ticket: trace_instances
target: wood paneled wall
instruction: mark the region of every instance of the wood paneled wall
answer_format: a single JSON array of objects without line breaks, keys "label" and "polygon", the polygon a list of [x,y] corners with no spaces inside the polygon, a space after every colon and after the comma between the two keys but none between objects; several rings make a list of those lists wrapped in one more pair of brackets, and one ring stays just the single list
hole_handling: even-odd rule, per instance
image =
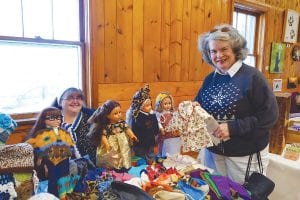
[{"label": "wood paneled wall", "polygon": [[[177,102],[186,98],[191,100],[195,96],[204,78],[213,69],[202,60],[197,48],[197,40],[199,35],[209,30],[214,26],[221,23],[231,23],[234,0],[112,0],[90,0],[90,56],[92,88],[92,106],[96,107],[108,99],[118,100],[125,109],[129,107],[131,98],[135,91],[145,83],[150,83],[151,94],[154,98],[160,90],[168,90],[172,92]],[[288,76],[300,76],[300,62],[293,62],[290,55],[293,45],[287,46],[284,73],[280,74],[269,74],[268,69],[270,61],[271,42],[282,42],[284,10],[288,8],[300,12],[300,0],[238,0],[247,4],[263,7],[266,11],[266,33],[264,41],[262,67],[262,71],[271,84],[273,79],[283,78],[283,91],[293,91],[286,88]],[[181,89],[190,88],[183,94],[177,91]]]},{"label": "wood paneled wall", "polygon": [[[161,91],[171,91],[177,102],[185,97],[189,99],[193,99],[205,76],[212,68],[203,62],[200,54],[197,49],[197,40],[199,35],[213,27],[217,23],[227,23],[231,21],[232,5],[232,0],[216,0],[212,1],[200,0],[91,0],[90,9],[91,7],[91,49],[92,81],[93,106],[97,106],[107,99],[114,99],[120,101],[123,106],[127,109],[130,104],[131,98],[135,91],[145,83],[150,83],[151,94],[154,98]],[[185,88],[194,88],[191,90],[187,90],[188,95],[183,95],[174,90],[173,86]]]}]

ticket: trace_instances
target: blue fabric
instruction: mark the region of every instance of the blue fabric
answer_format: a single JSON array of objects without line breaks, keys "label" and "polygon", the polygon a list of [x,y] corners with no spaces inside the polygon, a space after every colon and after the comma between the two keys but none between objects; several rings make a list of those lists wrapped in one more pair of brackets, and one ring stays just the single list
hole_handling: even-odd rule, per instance
[{"label": "blue fabric", "polygon": [[128,172],[128,174],[129,174],[136,177],[140,177],[140,174],[142,170],[146,169],[147,165],[138,165],[140,166],[132,167],[131,168]]},{"label": "blue fabric", "polygon": [[40,181],[38,186],[37,193],[37,194],[42,193],[47,193],[48,191],[48,180],[43,180],[45,181]]},{"label": "blue fabric", "polygon": [[[194,187],[186,183],[185,181],[181,180],[180,180],[177,185],[181,191],[182,190],[184,193],[188,194],[187,197],[191,200],[203,200],[205,197],[204,192],[202,190],[194,188]],[[199,182],[200,184],[200,181]]]}]

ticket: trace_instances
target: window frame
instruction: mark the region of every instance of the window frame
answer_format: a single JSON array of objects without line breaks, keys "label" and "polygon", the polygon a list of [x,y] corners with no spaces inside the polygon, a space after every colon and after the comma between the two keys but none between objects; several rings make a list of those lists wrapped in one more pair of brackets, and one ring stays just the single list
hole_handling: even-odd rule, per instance
[{"label": "window frame", "polygon": [[[90,84],[87,80],[88,65],[87,58],[87,54],[88,54],[86,46],[87,37],[86,36],[86,26],[88,18],[87,19],[88,8],[88,4],[84,1],[86,0],[79,0],[79,41],[53,40],[49,39],[35,38],[18,37],[10,36],[0,36],[0,40],[10,42],[8,41],[15,42],[21,42],[41,44],[47,44],[51,45],[55,44],[68,45],[74,45],[78,46],[81,50],[81,81],[82,85],[81,86],[82,90],[86,97],[86,103],[90,102],[90,97],[87,96],[88,93],[86,89],[90,87],[89,83]],[[19,113],[15,114],[13,113],[9,113],[12,117],[14,119],[22,124],[34,121],[38,113],[39,112],[27,112],[25,113]],[[55,98],[56,97],[53,97],[53,102]]]},{"label": "window frame", "polygon": [[267,5],[263,4],[252,4],[247,1],[243,0],[236,0],[234,4],[232,15],[236,10],[237,12],[246,14],[251,15],[256,17],[255,34],[255,38],[254,45],[253,54],[248,54],[255,57],[255,67],[261,71],[262,71],[263,67],[263,57],[264,45],[265,29],[266,13],[268,8]]}]

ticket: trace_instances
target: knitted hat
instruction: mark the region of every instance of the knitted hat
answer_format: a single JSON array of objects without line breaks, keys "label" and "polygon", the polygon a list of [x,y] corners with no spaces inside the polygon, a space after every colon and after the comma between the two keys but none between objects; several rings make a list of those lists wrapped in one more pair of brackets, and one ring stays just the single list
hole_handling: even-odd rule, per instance
[{"label": "knitted hat", "polygon": [[17,124],[9,115],[2,113],[0,113],[0,142],[1,142],[5,143],[8,137],[11,133],[17,126]]},{"label": "knitted hat", "polygon": [[150,91],[149,86],[147,83],[143,88],[141,88],[134,94],[131,105],[132,114],[134,118],[138,118],[137,117],[142,106],[146,99],[151,99],[150,95]]},{"label": "knitted hat", "polygon": [[162,112],[161,104],[162,100],[166,98],[167,97],[169,97],[171,100],[171,110],[174,110],[174,102],[172,97],[170,93],[168,92],[162,92],[158,94],[156,98],[155,109],[156,111],[161,112]]}]

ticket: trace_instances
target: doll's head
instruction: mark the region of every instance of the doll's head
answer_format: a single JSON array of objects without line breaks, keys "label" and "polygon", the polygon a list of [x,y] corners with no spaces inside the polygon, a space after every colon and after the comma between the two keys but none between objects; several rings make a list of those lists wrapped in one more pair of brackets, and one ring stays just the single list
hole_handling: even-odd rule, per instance
[{"label": "doll's head", "polygon": [[35,137],[37,132],[38,131],[42,129],[49,128],[59,127],[61,124],[62,120],[62,116],[61,112],[58,108],[54,107],[48,107],[42,110],[37,118],[36,122],[30,132],[30,137]]},{"label": "doll's head", "polygon": [[121,119],[121,113],[116,113],[119,115],[113,116],[115,113],[116,112],[112,112],[117,110],[120,111],[120,103],[114,100],[107,100],[102,106],[98,107],[98,108],[89,119],[88,122],[91,123],[98,123],[104,125],[104,126],[110,123],[118,118]]},{"label": "doll's head", "polygon": [[158,94],[156,98],[155,109],[158,112],[168,111],[172,111],[174,110],[174,106],[173,99],[170,93],[168,92],[162,92]]},{"label": "doll's head", "polygon": [[107,100],[103,105],[97,108],[97,109],[89,119],[88,121],[91,125],[88,135],[88,137],[92,143],[98,146],[103,130],[108,124],[113,123],[120,121],[122,116],[121,114],[120,107],[120,103],[114,100]]},{"label": "doll's head", "polygon": [[[133,118],[137,118],[138,115],[140,110],[142,110],[142,108],[145,110],[149,109],[149,103],[151,107],[152,110],[151,101],[149,85],[147,84],[142,88],[140,89],[134,94],[131,105],[132,115]],[[148,112],[150,112],[149,110]]]}]

